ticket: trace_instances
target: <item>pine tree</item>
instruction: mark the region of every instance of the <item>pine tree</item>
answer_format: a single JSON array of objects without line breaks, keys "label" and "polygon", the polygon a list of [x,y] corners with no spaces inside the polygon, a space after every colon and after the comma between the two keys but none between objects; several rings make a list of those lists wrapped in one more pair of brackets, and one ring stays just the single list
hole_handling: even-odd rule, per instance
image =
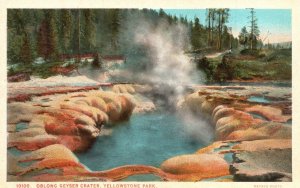
[{"label": "pine tree", "polygon": [[257,23],[258,19],[256,18],[254,8],[251,8],[250,11],[250,37],[249,35],[250,48],[251,50],[256,49],[256,46],[260,31],[259,30]]},{"label": "pine tree", "polygon": [[72,23],[72,18],[71,11],[67,9],[63,9],[61,12],[61,33],[62,49],[63,53],[65,53],[70,50],[69,49],[71,42]]},{"label": "pine tree", "polygon": [[191,42],[194,49],[198,49],[201,48],[201,38],[200,40],[201,34],[201,28],[200,21],[198,17],[195,17],[194,22],[194,27],[193,25],[191,36],[192,34],[191,38]]},{"label": "pine tree", "polygon": [[49,37],[48,41],[50,46],[50,56],[51,60],[53,60],[57,59],[58,55],[58,37],[57,22],[56,11],[54,10],[50,11],[49,12]]},{"label": "pine tree", "polygon": [[238,38],[239,36],[239,43],[244,46],[245,49],[248,42],[249,34],[246,27],[245,26],[241,29],[241,33],[240,31]]},{"label": "pine tree", "polygon": [[223,30],[226,22],[228,22],[229,14],[229,9],[217,9],[216,14],[217,12],[218,18],[218,38],[217,49],[220,50],[222,49],[222,44]]},{"label": "pine tree", "polygon": [[164,18],[168,15],[164,12],[164,10],[160,8],[159,12],[159,16],[160,18]]},{"label": "pine tree", "polygon": [[[13,63],[23,62],[24,57],[29,63],[28,49],[31,49],[32,59],[37,56],[42,57],[48,61],[55,61],[59,53],[76,53],[92,51],[96,49],[101,53],[105,54],[112,53],[124,53],[129,51],[134,51],[138,53],[146,49],[140,49],[132,43],[133,34],[127,31],[132,31],[130,18],[138,18],[143,17],[148,20],[153,28],[157,27],[162,20],[166,23],[177,24],[184,24],[188,29],[187,37],[190,39],[193,49],[200,49],[207,46],[217,46],[214,48],[221,49],[228,46],[227,38],[231,36],[226,29],[226,24],[229,14],[227,9],[214,9],[208,9],[207,22],[209,27],[205,28],[198,18],[193,21],[188,21],[186,16],[181,16],[167,15],[162,8],[159,11],[146,9],[141,10],[135,9],[129,9],[125,10],[119,9],[99,9],[95,10],[69,9],[57,10],[35,9],[26,10],[18,9],[9,9],[7,17],[8,35],[8,62]],[[123,39],[123,36],[131,36],[130,39]],[[133,46],[132,50],[127,49],[129,45]],[[28,32],[26,37],[23,32]],[[253,33],[255,33],[255,24],[254,27]]]},{"label": "pine tree", "polygon": [[120,24],[119,20],[119,16],[120,10],[118,9],[112,9],[110,12],[110,20],[111,42],[111,46],[113,51],[116,51],[118,48],[119,43],[118,38]]},{"label": "pine tree", "polygon": [[226,24],[223,29],[222,38],[222,44],[223,48],[227,49],[231,49],[231,36],[232,38],[231,33],[230,29],[232,28],[226,26]]},{"label": "pine tree", "polygon": [[187,27],[188,25],[188,21],[186,16],[185,15],[184,22]]},{"label": "pine tree", "polygon": [[213,46],[214,42],[214,34],[215,28],[216,14],[216,9],[212,9],[211,12],[211,46]]},{"label": "pine tree", "polygon": [[24,17],[23,10],[21,9],[10,9],[8,12],[7,24],[9,29],[12,28],[14,28],[17,35],[21,35],[24,34],[25,30],[26,20],[25,22]]},{"label": "pine tree", "polygon": [[20,53],[22,47],[23,39],[22,35],[17,35],[15,29],[9,29],[7,33],[7,44],[8,42],[7,50],[7,54],[8,64],[12,64],[19,63],[21,62]]},{"label": "pine tree", "polygon": [[37,42],[38,54],[47,60],[54,60],[56,59],[58,54],[57,37],[57,27],[56,23],[55,12],[52,10],[46,10],[45,13],[45,17],[40,26],[38,33]]},{"label": "pine tree", "polygon": [[81,10],[79,9],[73,9],[72,11],[71,9],[72,21],[72,25],[71,34],[71,38],[69,50],[72,53],[79,53],[81,45],[79,44],[81,40],[82,36],[81,26],[80,22],[81,22],[80,16],[81,18],[81,13],[80,15]]},{"label": "pine tree", "polygon": [[46,59],[50,58],[49,57],[48,42],[48,36],[47,36],[49,32],[49,27],[46,21],[47,20],[43,20],[39,28],[37,39],[37,46],[38,54],[42,57]]},{"label": "pine tree", "polygon": [[19,9],[10,9],[8,10],[7,19],[7,39],[8,45],[7,49],[8,61],[9,64],[19,63],[22,62],[20,55],[24,39],[23,36],[25,32],[25,22],[23,16],[23,11]]},{"label": "pine tree", "polygon": [[87,51],[91,51],[95,46],[95,39],[96,29],[94,23],[94,14],[91,9],[87,9],[83,11],[84,21],[84,29],[83,34],[85,39]]},{"label": "pine tree", "polygon": [[184,21],[184,17],[180,16],[180,23],[183,24],[184,24],[185,20]]},{"label": "pine tree", "polygon": [[207,15],[206,17],[208,29],[207,27],[207,38],[208,46],[212,47],[214,43],[214,25],[216,18],[216,9],[207,9]]},{"label": "pine tree", "polygon": [[177,16],[173,16],[173,23],[176,24],[178,23],[178,19]]},{"label": "pine tree", "polygon": [[31,64],[33,59],[32,58],[32,53],[30,41],[29,35],[26,33],[25,33],[23,38],[23,42],[20,53],[20,57],[22,62],[27,65]]}]

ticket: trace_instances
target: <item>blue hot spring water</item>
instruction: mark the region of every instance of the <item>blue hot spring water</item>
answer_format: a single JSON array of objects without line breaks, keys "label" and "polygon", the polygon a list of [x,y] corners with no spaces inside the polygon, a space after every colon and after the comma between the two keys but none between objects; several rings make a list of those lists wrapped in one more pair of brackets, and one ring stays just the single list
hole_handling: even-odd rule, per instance
[{"label": "blue hot spring water", "polygon": [[262,96],[250,96],[248,99],[248,101],[252,102],[265,103],[270,103],[273,102],[268,99]]},{"label": "blue hot spring water", "polygon": [[205,146],[203,141],[191,136],[185,131],[182,120],[174,114],[168,113],[152,112],[154,113],[138,114],[134,114],[129,121],[120,123],[115,125],[110,125],[113,130],[111,135],[98,137],[96,141],[93,145],[87,152],[76,154],[81,162],[93,171],[105,170],[124,165],[136,164],[151,165],[157,167],[159,167],[162,162],[167,159],[178,155],[192,153]]}]

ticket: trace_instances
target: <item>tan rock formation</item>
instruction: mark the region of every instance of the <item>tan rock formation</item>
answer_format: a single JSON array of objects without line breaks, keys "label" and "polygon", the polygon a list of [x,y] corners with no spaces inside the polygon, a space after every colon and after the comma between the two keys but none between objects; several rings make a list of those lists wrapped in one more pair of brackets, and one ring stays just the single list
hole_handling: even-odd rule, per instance
[{"label": "tan rock formation", "polygon": [[190,176],[194,178],[198,178],[199,180],[203,178],[213,177],[224,176],[229,174],[229,166],[225,160],[220,156],[215,154],[191,154],[189,155],[183,155],[174,157],[169,159],[165,161],[161,164],[161,169],[166,172],[168,173],[180,175],[188,174]]}]

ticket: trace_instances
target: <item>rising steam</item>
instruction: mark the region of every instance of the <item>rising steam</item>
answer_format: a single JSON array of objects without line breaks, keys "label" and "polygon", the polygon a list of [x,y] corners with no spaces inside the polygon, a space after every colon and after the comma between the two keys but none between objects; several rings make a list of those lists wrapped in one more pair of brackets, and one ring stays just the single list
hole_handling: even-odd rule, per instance
[{"label": "rising steam", "polygon": [[135,40],[139,44],[145,46],[148,50],[147,54],[150,59],[151,65],[149,70],[147,70],[146,79],[152,83],[168,85],[175,89],[176,95],[181,95],[183,91],[183,85],[192,84],[193,80],[190,75],[194,68],[188,56],[184,54],[184,47],[186,47],[188,43],[186,38],[187,34],[187,30],[184,26],[179,24],[171,26],[163,22],[153,29],[148,27],[144,27],[142,31],[137,30]]},{"label": "rising steam", "polygon": [[[184,88],[189,85],[205,83],[204,77],[191,61],[191,58],[184,52],[189,48],[188,29],[182,24],[170,25],[165,21],[160,22],[156,27],[143,20],[135,31],[135,42],[139,45],[146,47],[147,51],[147,55],[150,59],[151,66],[149,66],[146,72],[142,75],[144,80],[158,86],[160,91],[166,95],[169,103],[176,103],[186,94]],[[202,118],[203,117],[195,116],[192,112],[186,111],[179,114],[184,123],[184,130],[192,137],[208,144],[213,138],[213,132],[212,128],[207,121]],[[170,87],[173,92],[170,92]]]},{"label": "rising steam", "polygon": [[[135,83],[150,84],[155,88],[154,90],[170,104],[175,105],[185,94],[185,87],[195,84],[201,84],[205,82],[205,77],[202,72],[198,71],[195,66],[191,61],[191,58],[185,52],[190,46],[187,27],[179,23],[170,25],[166,19],[156,23],[146,18],[137,17],[137,15],[131,15],[131,18],[127,18],[128,21],[121,25],[120,38],[120,42],[127,45],[121,45],[127,57],[128,61],[121,69],[107,69],[105,73],[98,74],[94,72],[90,72],[89,75],[94,78],[103,80],[104,74],[109,77],[114,81],[131,82]],[[205,141],[209,141],[213,137],[210,125],[202,119],[196,116],[191,115],[191,112],[180,113],[180,118],[184,120],[185,131],[195,138]],[[87,71],[94,71],[96,70],[90,69]]]}]

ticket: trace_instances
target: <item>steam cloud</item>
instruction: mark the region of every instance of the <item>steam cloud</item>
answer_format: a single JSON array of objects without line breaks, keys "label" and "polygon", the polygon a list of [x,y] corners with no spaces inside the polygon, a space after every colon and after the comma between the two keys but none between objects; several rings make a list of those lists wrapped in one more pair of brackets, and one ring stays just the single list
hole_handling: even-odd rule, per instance
[{"label": "steam cloud", "polygon": [[[147,72],[143,74],[143,79],[153,84],[159,84],[161,92],[165,93],[167,99],[172,102],[175,103],[182,98],[185,93],[183,88],[188,85],[204,83],[205,79],[204,75],[199,71],[197,71],[195,65],[191,62],[191,58],[184,53],[184,50],[189,49],[188,30],[184,25],[178,24],[170,26],[166,21],[163,21],[154,27],[145,20],[142,20],[142,22],[138,24],[139,26],[135,31],[135,41],[137,44],[145,46],[147,50],[147,55],[150,59],[151,66],[148,68]],[[189,111],[186,111],[179,114],[184,123],[184,129],[189,135],[195,139],[200,140],[204,143],[209,143],[214,136],[212,128],[207,121]],[[171,95],[167,88],[172,88],[173,92]],[[165,88],[168,91],[164,91]]]},{"label": "steam cloud", "polygon": [[[196,69],[195,64],[191,63],[191,58],[183,52],[191,47],[188,37],[188,29],[183,24],[174,24],[170,25],[165,19],[158,23],[154,23],[149,19],[141,17],[137,15],[132,15],[121,27],[120,43],[126,44],[121,51],[125,52],[129,63],[120,69],[109,69],[104,73],[95,73],[95,69],[82,70],[80,71],[87,73],[91,78],[104,80],[105,75],[112,78],[112,80],[118,80],[123,82],[148,83],[156,86],[160,93],[168,103],[176,104],[185,94],[184,90],[187,85],[199,84],[204,83],[205,79],[204,74]],[[211,127],[206,121],[197,116],[192,115],[192,111],[179,114],[184,123],[185,131],[196,139],[200,139],[205,142],[209,141],[213,138]]]},{"label": "steam cloud", "polygon": [[152,83],[162,84],[170,86],[174,88],[177,95],[181,95],[183,91],[182,85],[185,85],[193,83],[193,79],[191,78],[191,74],[194,70],[193,64],[190,62],[190,58],[184,54],[184,48],[188,46],[188,41],[186,38],[187,34],[187,30],[184,26],[179,24],[171,26],[164,22],[162,22],[154,29],[147,25],[140,27],[143,30],[138,29],[136,32],[135,42],[144,46],[148,49],[148,55],[150,59],[151,65],[150,69],[144,77]]}]

